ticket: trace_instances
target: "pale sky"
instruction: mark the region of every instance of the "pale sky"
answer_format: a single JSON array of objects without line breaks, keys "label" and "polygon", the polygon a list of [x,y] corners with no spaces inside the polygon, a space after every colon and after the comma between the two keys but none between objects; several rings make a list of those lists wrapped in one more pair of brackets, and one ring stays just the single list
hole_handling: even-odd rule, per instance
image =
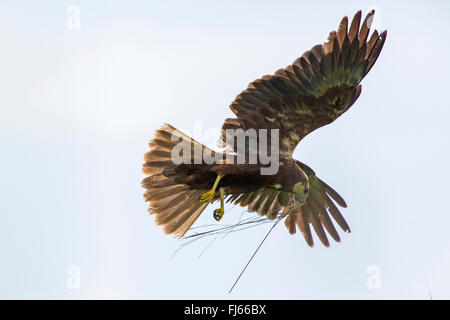
[{"label": "pale sky", "polygon": [[[0,298],[123,298],[156,299],[428,299],[430,291],[434,299],[450,298],[450,240],[448,236],[450,181],[450,105],[448,97],[450,6],[448,1],[188,1],[1,1],[0,6],[0,103],[0,144],[2,155],[0,194]],[[342,240],[325,249],[315,237],[316,247],[309,248],[300,234],[291,237],[282,223],[273,231],[231,295],[227,291],[271,225],[266,225],[216,240],[199,259],[209,240],[194,243],[170,259],[180,243],[157,227],[147,212],[140,185],[143,156],[155,129],[166,122],[191,134],[199,124],[204,134],[194,137],[212,146],[217,137],[213,134],[232,113],[227,106],[253,80],[289,64],[314,45],[323,42],[345,14],[351,17],[361,8],[365,13],[375,5],[379,17],[375,22],[389,33],[380,58],[363,82],[362,94],[351,110],[332,124],[313,133],[301,143],[293,155],[313,168],[319,177],[335,188],[349,204],[342,212],[352,229],[351,235],[340,232]],[[67,27],[71,4],[80,9],[80,29]],[[220,223],[235,223],[244,209],[229,209]],[[73,278],[66,272],[72,265],[79,271],[79,288],[67,286]],[[368,287],[369,270],[376,270],[380,286]],[[199,223],[214,223],[211,206],[204,213]]]}]

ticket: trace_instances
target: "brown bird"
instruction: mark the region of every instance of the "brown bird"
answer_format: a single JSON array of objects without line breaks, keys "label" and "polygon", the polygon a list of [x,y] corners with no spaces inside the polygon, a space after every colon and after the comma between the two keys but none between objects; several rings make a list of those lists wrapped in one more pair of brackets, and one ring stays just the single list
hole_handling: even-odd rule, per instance
[{"label": "brown bird", "polygon": [[[214,211],[213,217],[219,221],[224,213],[224,201],[237,204],[270,219],[285,218],[285,224],[291,234],[296,233],[296,227],[300,230],[309,246],[314,246],[310,224],[325,247],[330,245],[325,230],[336,241],[341,241],[330,217],[345,231],[350,232],[350,228],[336,205],[347,207],[346,202],[337,192],[316,176],[315,172],[305,164],[292,158],[293,151],[299,142],[311,132],[334,121],[354,104],[361,92],[361,81],[373,66],[379,55],[386,39],[387,32],[369,34],[374,11],[369,12],[361,25],[361,10],[354,17],[350,25],[347,16],[343,18],[337,31],[331,31],[325,44],[317,45],[306,52],[291,65],[251,82],[246,90],[240,93],[229,107],[237,117],[226,119],[223,125],[220,141],[226,149],[220,152],[213,151],[168,124],[157,130],[154,139],[149,143],[150,151],[145,154],[143,172],[147,176],[142,182],[145,200],[149,202],[149,212],[155,215],[156,224],[163,226],[166,233],[183,237],[207,206],[214,201],[220,201],[220,208]],[[270,165],[261,158],[261,150],[252,150],[252,140],[258,147],[264,141],[269,159],[277,159],[277,171],[271,174],[263,174],[263,170],[268,170]],[[249,131],[257,133],[254,141]],[[258,135],[266,132],[266,136]],[[279,147],[273,152],[275,146]]]}]

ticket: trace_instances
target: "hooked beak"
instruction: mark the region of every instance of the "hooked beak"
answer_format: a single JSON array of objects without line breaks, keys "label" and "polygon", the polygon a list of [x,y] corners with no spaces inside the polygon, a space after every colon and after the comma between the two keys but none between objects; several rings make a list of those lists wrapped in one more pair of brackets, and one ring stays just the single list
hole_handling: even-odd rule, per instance
[{"label": "hooked beak", "polygon": [[297,201],[301,204],[304,204],[306,201],[306,197],[304,193],[302,197],[296,195],[296,197],[295,197]]}]

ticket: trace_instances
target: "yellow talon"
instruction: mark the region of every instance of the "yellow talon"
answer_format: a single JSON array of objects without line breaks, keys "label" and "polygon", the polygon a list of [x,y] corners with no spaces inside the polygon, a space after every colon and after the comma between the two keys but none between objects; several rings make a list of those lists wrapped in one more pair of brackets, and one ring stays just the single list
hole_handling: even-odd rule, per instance
[{"label": "yellow talon", "polygon": [[219,189],[220,197],[220,203],[221,205],[219,209],[214,210],[213,216],[216,221],[220,221],[224,214],[224,189],[222,188]]},{"label": "yellow talon", "polygon": [[218,221],[223,217],[224,213],[224,208],[220,207],[222,208],[216,209],[214,211],[213,216],[216,221]]},{"label": "yellow talon", "polygon": [[200,196],[199,201],[202,203],[206,203],[210,201],[214,197],[215,193],[215,191],[220,180],[223,176],[222,174],[218,174],[218,175],[211,190],[205,193]]},{"label": "yellow talon", "polygon": [[215,190],[211,190],[207,192],[200,196],[199,201],[202,203],[206,203],[210,201],[214,196],[215,192]]}]

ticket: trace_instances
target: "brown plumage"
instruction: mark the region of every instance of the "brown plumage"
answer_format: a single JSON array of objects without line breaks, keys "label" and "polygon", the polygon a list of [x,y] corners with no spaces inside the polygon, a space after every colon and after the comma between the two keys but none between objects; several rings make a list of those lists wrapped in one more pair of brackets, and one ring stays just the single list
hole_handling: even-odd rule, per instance
[{"label": "brown plumage", "polygon": [[[315,46],[285,68],[251,82],[246,89],[237,96],[230,107],[236,117],[224,120],[220,142],[227,149],[222,153],[216,153],[168,124],[158,130],[149,145],[151,150],[145,155],[143,171],[147,176],[141,183],[146,190],[144,196],[150,203],[149,211],[156,216],[156,223],[163,226],[166,233],[173,233],[182,237],[208,205],[198,201],[198,197],[210,189],[219,173],[224,176],[218,185],[224,189],[227,202],[234,203],[272,219],[282,214],[285,218],[285,224],[291,234],[295,234],[298,227],[309,246],[313,245],[312,227],[320,240],[325,246],[329,245],[327,233],[337,242],[340,238],[331,218],[345,231],[351,231],[335,203],[346,208],[346,203],[338,193],[317,177],[313,170],[306,165],[292,158],[293,150],[303,138],[316,129],[331,123],[350,108],[361,94],[361,81],[372,68],[382,49],[387,33],[374,31],[369,39],[370,25],[375,11],[370,12],[361,25],[361,10],[354,17],[350,25],[347,17],[343,18],[337,30],[330,33],[327,42]],[[237,146],[239,135],[227,136],[227,130],[249,129],[268,129],[270,142],[270,129],[279,129],[280,165],[278,172],[273,175],[260,175],[260,169],[265,166],[261,163],[225,164],[226,157],[234,159],[241,153],[251,154],[248,141],[243,149]],[[188,163],[175,164],[172,158],[174,148],[183,138],[192,152],[180,154]],[[220,162],[209,164],[194,155],[196,147],[216,157]],[[299,206],[294,190],[300,184],[301,193],[306,197],[306,202]],[[214,195],[213,201],[218,200],[218,195]]]}]

